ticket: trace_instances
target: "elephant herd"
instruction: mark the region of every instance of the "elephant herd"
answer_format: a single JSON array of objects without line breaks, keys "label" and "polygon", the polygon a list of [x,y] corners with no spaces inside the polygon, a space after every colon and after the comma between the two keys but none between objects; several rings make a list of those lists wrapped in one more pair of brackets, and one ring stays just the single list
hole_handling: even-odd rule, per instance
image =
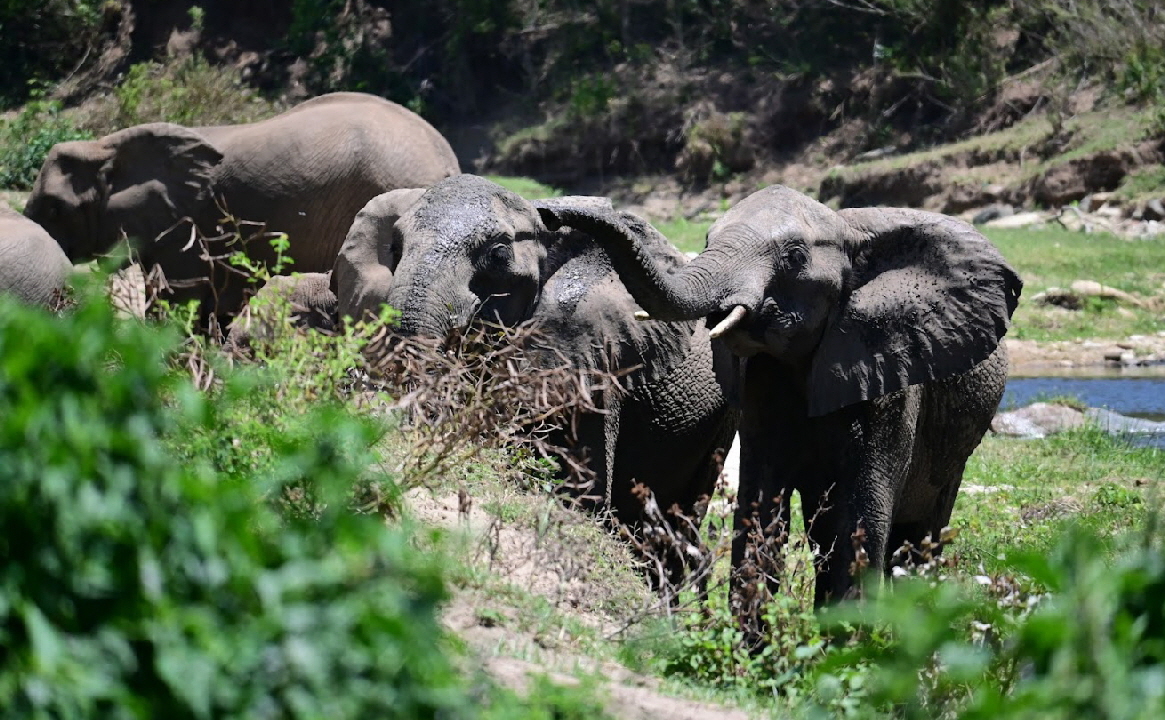
[{"label": "elephant herd", "polygon": [[578,431],[596,479],[595,498],[619,520],[634,527],[643,507],[631,489],[639,481],[651,489],[660,506],[695,514],[714,487],[723,455],[739,431],[741,459],[732,563],[739,569],[749,562],[749,530],[788,520],[790,494],[798,492],[811,539],[819,549],[815,601],[818,605],[850,595],[856,587],[852,568],[861,553],[872,569],[887,572],[896,547],[937,533],[948,523],[967,459],[980,442],[1001,399],[1008,366],[1002,341],[1023,284],[995,247],[967,223],[929,212],[881,208],[833,210],[789,188],[771,185],[740,201],[710,228],[704,252],[690,260],[649,223],[599,197],[562,197],[531,202],[484,178],[462,173],[448,143],[420,117],[384,99],[356,93],[338,93],[310,100],[272,119],[247,125],[189,128],[160,122],[129,128],[96,140],[61,143],[50,150],[22,216],[0,209],[0,288],[30,303],[44,303],[68,280],[72,262],[87,261],[129,237],[143,266],[160,266],[175,300],[199,300],[203,322],[225,324],[244,307],[246,283],[209,261],[241,248],[259,264],[276,260],[270,242],[237,243],[285,232],[297,280],[276,277],[270,285],[315,314],[317,326],[376,316],[385,304],[399,311],[394,333],[437,337],[480,321],[538,327],[546,357],[566,358],[574,367],[619,373],[621,387],[600,399],[604,412],[584,417]]}]

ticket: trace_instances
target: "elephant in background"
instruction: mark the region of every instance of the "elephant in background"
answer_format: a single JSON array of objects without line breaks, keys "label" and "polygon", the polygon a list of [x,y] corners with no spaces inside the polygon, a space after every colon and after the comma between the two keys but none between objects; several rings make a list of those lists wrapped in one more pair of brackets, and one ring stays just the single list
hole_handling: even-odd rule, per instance
[{"label": "elephant in background", "polygon": [[962,221],[923,211],[875,208],[834,211],[791,189],[775,185],[743,199],[709,229],[706,250],[683,267],[658,262],[635,228],[613,213],[556,208],[551,228],[560,223],[586,232],[603,244],[628,289],[651,318],[674,321],[707,318],[719,338],[739,357],[742,405],[740,486],[733,554],[737,607],[748,602],[747,535],[754,513],[762,528],[788,520],[790,492],[799,492],[810,537],[824,554],[817,571],[814,600],[818,606],[855,592],[851,569],[860,543],[872,569],[886,571],[898,546],[937,534],[948,523],[967,460],[987,430],[1002,395],[1007,373],[1006,351],[1002,341],[1022,288],[1021,279],[988,240]]},{"label": "elephant in background", "polygon": [[0,291],[12,295],[26,303],[34,305],[49,306],[57,293],[66,287],[73,268],[67,257],[50,235],[38,225],[0,202]]},{"label": "elephant in background", "polygon": [[[335,329],[338,316],[337,298],[331,289],[331,272],[272,276],[248,302],[241,312],[232,320],[228,329],[228,345],[238,348],[249,347],[254,340],[269,340],[274,336],[276,324],[288,320],[296,328],[307,328],[329,332]],[[282,305],[279,300],[286,300],[287,306]]]},{"label": "elephant in background", "polygon": [[[426,186],[459,172],[458,162],[446,140],[419,115],[379,97],[357,93],[336,93],[314,98],[268,120],[242,125],[189,128],[167,123],[153,123],[127,128],[96,140],[60,143],[51,149],[28,199],[24,214],[44,226],[73,262],[88,260],[111,249],[123,232],[135,242],[144,268],[160,265],[178,300],[200,299],[205,322],[213,313],[223,321],[242,307],[246,282],[238,273],[211,267],[202,255],[186,217],[209,239],[229,234],[220,205],[245,226],[239,229],[244,238],[252,234],[249,223],[256,222],[266,231],[288,233],[293,271],[328,272],[357,211],[371,198],[393,188]],[[245,252],[255,260],[270,265],[277,255],[266,241],[249,242]],[[242,248],[225,238],[211,242],[210,254],[218,257]]]},{"label": "elephant in background", "polygon": [[592,494],[605,499],[619,521],[635,527],[644,506],[631,492],[635,480],[652,489],[660,508],[666,510],[676,503],[685,513],[694,514],[700,497],[711,493],[720,468],[716,452],[728,450],[737,418],[721,379],[732,376],[723,365],[732,359],[726,352],[715,356],[705,326],[695,322],[640,322],[633,319],[634,301],[618,278],[605,252],[590,238],[575,231],[546,229],[541,216],[552,208],[602,208],[633,230],[640,244],[662,267],[680,268],[687,259],[645,221],[626,213],[616,213],[606,198],[563,198],[532,203],[484,178],[461,174],[423,190],[396,190],[373,199],[358,215],[336,260],[333,284],[343,316],[360,317],[387,304],[399,311],[398,334],[442,337],[479,319],[511,327],[528,324],[542,330],[547,362],[556,365],[565,357],[576,368],[606,371],[633,371],[621,378],[622,390],[598,399],[605,414],[585,416],[578,432],[597,480]]}]

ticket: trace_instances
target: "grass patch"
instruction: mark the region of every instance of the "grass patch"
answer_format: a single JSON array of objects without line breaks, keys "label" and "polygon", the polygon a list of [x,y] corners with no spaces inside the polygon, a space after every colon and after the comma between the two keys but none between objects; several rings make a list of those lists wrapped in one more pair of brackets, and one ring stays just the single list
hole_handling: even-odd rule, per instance
[{"label": "grass patch", "polygon": [[1085,234],[1055,229],[1039,231],[1015,230],[995,230],[988,228],[983,230],[1020,274],[1026,285],[1014,318],[1009,337],[1036,340],[1069,340],[1081,337],[1123,338],[1133,334],[1151,334],[1165,329],[1165,319],[1158,310],[1119,306],[1101,301],[1086,303],[1081,311],[1069,311],[1051,306],[1041,306],[1024,300],[1051,287],[1067,287],[1077,279],[1094,280],[1108,286],[1144,297],[1160,296],[1165,280],[1165,238],[1128,241],[1104,234]]},{"label": "grass patch", "polygon": [[531,178],[525,177],[490,175],[485,178],[529,200],[556,197],[563,195],[562,190],[541,183]]},{"label": "grass patch", "polygon": [[869,172],[881,172],[900,169],[934,161],[949,162],[953,159],[968,156],[1023,157],[1022,169],[1013,170],[1010,164],[1004,172],[1013,173],[1007,177],[975,172],[975,179],[984,182],[1019,182],[1040,175],[1053,166],[1097,152],[1126,148],[1144,139],[1155,123],[1156,109],[1111,108],[1078,114],[1066,120],[1062,129],[1073,137],[1070,150],[1042,161],[1033,149],[1051,135],[1053,127],[1046,115],[1033,115],[1004,130],[914,152],[853,164],[834,171],[847,178]]},{"label": "grass patch", "polygon": [[1140,525],[1161,499],[1154,489],[1156,478],[1165,477],[1165,452],[1156,449],[1136,447],[1095,427],[1085,427],[1035,441],[988,435],[969,461],[953,514],[952,525],[961,530],[954,549],[960,559],[959,567],[969,574],[1005,571],[1009,555],[1019,552],[1046,552],[1069,526],[1082,526],[1102,537],[1116,537]]},{"label": "grass patch", "polygon": [[705,222],[692,221],[682,217],[669,221],[655,224],[658,230],[683,252],[700,252],[706,247],[706,236],[711,223]]},{"label": "grass patch", "polygon": [[1165,190],[1165,165],[1148,165],[1139,168],[1130,173],[1122,182],[1116,191],[1119,195],[1131,200],[1136,200],[1148,195],[1160,196]]}]

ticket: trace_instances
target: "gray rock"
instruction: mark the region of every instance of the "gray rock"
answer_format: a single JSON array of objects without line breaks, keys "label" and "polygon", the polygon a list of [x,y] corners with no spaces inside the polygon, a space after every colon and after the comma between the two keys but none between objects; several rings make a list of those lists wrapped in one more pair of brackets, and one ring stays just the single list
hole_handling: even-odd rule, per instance
[{"label": "gray rock", "polygon": [[1127,416],[1102,408],[1089,408],[1083,414],[1098,427],[1110,433],[1151,434],[1165,435],[1165,422],[1158,422]]},{"label": "gray rock", "polygon": [[1085,414],[1076,409],[1060,405],[1045,403],[1035,403],[1017,410],[997,414],[991,424],[991,430],[998,434],[1026,438],[1042,438],[1048,435],[1079,427],[1085,424]]},{"label": "gray rock", "polygon": [[974,214],[971,221],[975,225],[982,225],[997,219],[1011,216],[1015,214],[1014,208],[1007,204],[995,204],[982,209]]}]

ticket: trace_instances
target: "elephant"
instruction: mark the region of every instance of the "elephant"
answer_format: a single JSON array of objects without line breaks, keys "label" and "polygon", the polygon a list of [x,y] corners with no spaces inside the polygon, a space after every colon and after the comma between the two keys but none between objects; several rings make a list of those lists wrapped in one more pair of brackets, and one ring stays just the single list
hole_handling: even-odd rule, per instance
[{"label": "elephant", "polygon": [[222,326],[243,304],[247,284],[241,273],[210,265],[195,241],[194,228],[208,238],[210,256],[220,257],[239,249],[223,210],[241,223],[235,227],[243,238],[255,235],[245,252],[258,263],[273,264],[277,251],[258,239],[252,224],[270,233],[287,233],[292,271],[328,272],[357,211],[371,198],[393,188],[426,186],[459,172],[458,161],[447,141],[421,117],[394,103],[372,95],[343,92],[316,97],[270,119],[248,124],[189,128],[169,123],[151,123],[120,130],[99,139],[59,143],[50,150],[26,204],[25,215],[42,225],[75,263],[108,251],[123,234],[135,241],[141,262],[147,269],[160,264],[176,301],[199,299],[204,322],[214,314]]},{"label": "elephant", "polygon": [[982,440],[1001,398],[1008,370],[1004,336],[1022,289],[1021,279],[992,244],[966,223],[938,214],[909,209],[859,208],[835,211],[787,187],[774,184],[741,200],[710,227],[703,252],[683,267],[658,262],[635,228],[613,213],[573,209],[555,210],[547,226],[566,225],[586,232],[602,244],[645,317],[673,321],[705,318],[717,343],[724,343],[737,358],[740,401],[740,472],[733,552],[735,607],[750,602],[749,563],[756,560],[755,529],[788,526],[790,493],[798,492],[811,541],[821,551],[814,584],[815,607],[861,594],[854,572],[867,562],[871,571],[889,572],[895,551],[906,541],[917,544],[928,534],[935,540],[949,521],[967,459]]},{"label": "elephant", "polygon": [[44,306],[50,306],[59,293],[67,286],[72,270],[72,266],[65,254],[46,231],[34,222],[0,203],[0,291],[11,295],[28,304]]},{"label": "elephant", "polygon": [[[283,313],[287,311],[288,319],[293,326],[330,332],[335,329],[338,317],[336,296],[331,289],[331,272],[325,273],[297,273],[289,276],[277,275],[271,277],[248,302],[244,308],[231,322],[228,329],[228,345],[235,348],[249,347],[254,340],[268,340],[274,335],[274,325],[284,320]],[[287,306],[283,307],[279,300],[286,300]]]},{"label": "elephant", "polygon": [[[698,322],[637,322],[630,317],[635,304],[615,273],[605,253],[590,237],[564,229],[548,231],[540,216],[550,208],[595,207],[615,212],[606,198],[561,198],[533,203],[484,178],[464,173],[424,189],[398,190],[376,197],[359,213],[338,256],[332,278],[342,317],[359,318],[387,304],[398,311],[396,332],[403,336],[444,336],[480,320],[511,327],[530,325],[541,330],[544,347],[536,350],[551,365],[565,357],[574,368],[623,373],[620,390],[605,393],[597,401],[604,413],[587,415],[579,422],[579,438],[595,476],[591,508],[608,511],[625,526],[638,527],[644,505],[632,491],[637,480],[652,490],[659,508],[678,506],[687,515],[699,515],[699,498],[711,494],[720,469],[717,453],[726,451],[735,432],[736,414],[728,402],[729,353],[714,354],[706,328]],[[660,266],[679,268],[687,259],[645,221],[627,213],[615,214],[638,235]],[[682,570],[673,563],[664,571],[673,582]]]}]

